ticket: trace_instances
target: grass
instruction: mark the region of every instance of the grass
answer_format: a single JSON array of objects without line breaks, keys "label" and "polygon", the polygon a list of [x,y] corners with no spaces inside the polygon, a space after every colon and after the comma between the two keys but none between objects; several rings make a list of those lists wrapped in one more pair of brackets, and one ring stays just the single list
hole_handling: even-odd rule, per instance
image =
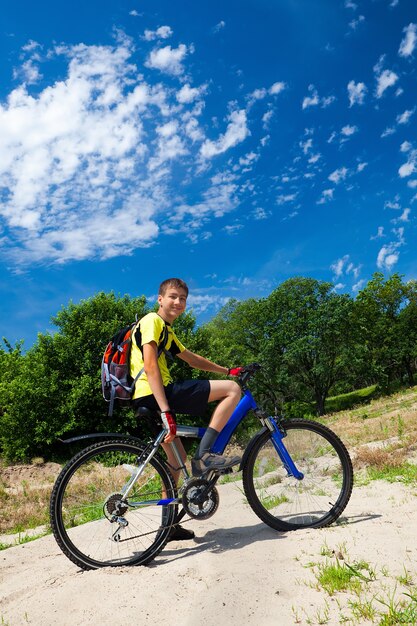
[{"label": "grass", "polygon": [[377,390],[377,386],[373,385],[366,388],[361,389],[348,393],[327,398],[325,404],[325,408],[328,413],[333,412],[351,409],[357,406],[365,403],[369,403],[370,400],[376,396]]},{"label": "grass", "polygon": [[323,588],[331,597],[337,592],[345,591],[356,592],[360,591],[362,581],[368,582],[374,579],[375,575],[369,564],[364,561],[357,562],[351,565],[336,558],[335,561],[327,559],[325,563],[319,564],[315,573],[319,586]]},{"label": "grass", "polygon": [[29,486],[25,481],[16,487],[11,487],[1,479],[0,486],[0,533],[9,533],[13,534],[22,532],[25,530],[49,524],[49,500],[52,484],[52,480],[50,483],[38,486]]},{"label": "grass", "polygon": [[22,545],[34,541],[47,535],[51,533],[49,527],[44,531],[40,532],[29,535],[25,533],[23,534],[19,533],[17,538],[11,543],[4,543],[0,542],[0,551],[4,550],[13,546]]},{"label": "grass", "polygon": [[417,626],[417,590],[414,585],[415,576],[404,566],[401,574],[388,580],[389,574],[388,570],[384,565],[378,570],[365,560],[351,561],[345,542],[333,548],[325,541],[321,548],[319,561],[307,563],[307,567],[311,568],[316,580],[316,584],[307,583],[320,591],[326,592],[332,599],[333,607],[337,606],[338,612],[336,619],[334,612],[329,611],[329,605],[326,601],[323,609],[316,609],[314,615],[308,616],[302,608],[307,618],[307,624],[338,624],[347,623],[352,626],[361,626],[364,622],[377,626],[397,626],[403,624],[410,626]]},{"label": "grass", "polygon": [[408,593],[402,594],[411,600],[397,599],[393,593],[387,600],[378,598],[378,602],[387,608],[388,610],[382,617],[379,626],[397,626],[403,624],[409,626],[417,625],[417,596]]},{"label": "grass", "polygon": [[259,499],[262,504],[266,510],[271,510],[276,507],[277,507],[281,504],[286,503],[291,501],[284,495],[279,496],[275,496],[270,494],[263,496],[260,493]]}]

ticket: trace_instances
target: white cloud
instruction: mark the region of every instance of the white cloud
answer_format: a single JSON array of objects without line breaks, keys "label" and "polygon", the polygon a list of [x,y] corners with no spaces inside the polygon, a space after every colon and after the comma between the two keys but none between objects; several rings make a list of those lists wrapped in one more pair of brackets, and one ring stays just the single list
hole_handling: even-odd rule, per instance
[{"label": "white cloud", "polygon": [[143,38],[148,41],[159,39],[166,39],[172,36],[173,32],[169,26],[160,26],[157,30],[153,31],[149,30],[145,30]]},{"label": "white cloud", "polygon": [[414,113],[416,109],[411,109],[413,110],[407,110],[397,116],[396,121],[399,124],[407,124]]},{"label": "white cloud", "polygon": [[196,88],[191,87],[187,82],[181,89],[177,92],[176,97],[178,101],[183,104],[192,102],[203,95],[207,87],[204,84],[202,87]]},{"label": "white cloud", "polygon": [[283,194],[279,195],[277,199],[277,203],[278,205],[282,205],[289,202],[293,202],[296,198],[298,194],[299,193],[295,193],[291,194]]},{"label": "white cloud", "polygon": [[409,208],[405,208],[402,213],[398,220],[402,222],[408,222],[411,211],[411,209]]},{"label": "white cloud", "polygon": [[268,95],[270,96],[277,95],[284,91],[287,87],[286,83],[282,82],[275,82],[269,89],[263,88],[257,88],[247,96],[248,102],[249,107],[253,106],[255,102],[265,99]]},{"label": "white cloud", "polygon": [[365,279],[362,279],[360,280],[352,286],[352,292],[356,293],[357,292],[365,285],[366,281]]},{"label": "white cloud", "polygon": [[312,95],[304,97],[302,104],[302,108],[303,110],[310,107],[315,106],[321,106],[321,108],[326,108],[332,104],[336,99],[334,96],[323,97],[319,97],[317,89],[311,84],[308,89]]},{"label": "white cloud", "polygon": [[400,178],[404,178],[409,176],[413,174],[413,173],[417,171],[416,164],[417,166],[417,150],[411,150],[408,156],[408,161],[400,167],[398,171]]},{"label": "white cloud", "polygon": [[258,207],[256,208],[255,208],[253,213],[255,221],[256,220],[263,220],[268,218],[270,214],[264,208]]},{"label": "white cloud", "polygon": [[348,172],[347,168],[346,167],[342,167],[332,172],[328,177],[328,179],[336,184],[338,184],[342,181],[346,179]]},{"label": "white cloud", "polygon": [[263,128],[266,129],[268,128],[271,120],[274,114],[275,113],[271,110],[269,110],[263,115],[262,120],[263,124]]},{"label": "white cloud", "polygon": [[395,85],[399,77],[393,71],[385,69],[380,73],[377,77],[376,98],[381,98],[384,92],[389,88]]},{"label": "white cloud", "polygon": [[403,152],[408,152],[412,149],[412,145],[410,142],[406,141],[405,141],[401,144],[400,149],[400,151]]},{"label": "white cloud", "polygon": [[373,236],[370,237],[371,240],[373,240],[381,238],[385,236],[384,232],[384,228],[383,226],[379,226],[378,229],[377,234]]},{"label": "white cloud", "polygon": [[317,200],[317,204],[324,204],[332,200],[333,200],[334,190],[333,188],[329,188],[331,189],[327,189],[323,190],[322,194],[318,201]]},{"label": "white cloud", "polygon": [[229,235],[233,235],[237,234],[237,232],[243,228],[243,225],[238,223],[236,224],[231,225],[227,225],[224,227],[224,231]]},{"label": "white cloud", "polygon": [[318,106],[320,102],[320,101],[317,90],[315,89],[313,85],[309,85],[309,91],[310,91],[312,95],[310,96],[306,96],[303,100],[302,105],[302,109],[305,109],[312,106]]},{"label": "white cloud", "polygon": [[358,128],[357,126],[353,126],[347,125],[342,128],[341,133],[343,135],[346,137],[349,137],[358,132]]},{"label": "white cloud", "polygon": [[225,28],[226,25],[225,21],[221,20],[220,22],[213,27],[212,32],[215,33],[216,33]]},{"label": "white cloud", "polygon": [[305,156],[312,147],[313,143],[313,142],[312,138],[310,138],[304,142],[300,142],[299,144],[303,151],[303,152]]},{"label": "white cloud", "polygon": [[206,140],[201,147],[201,156],[206,159],[211,158],[220,154],[235,146],[245,140],[250,134],[250,132],[247,126],[247,116],[245,110],[236,110],[231,113],[229,117],[229,123],[225,133],[219,137],[217,141]]},{"label": "white cloud", "polygon": [[187,54],[188,50],[186,45],[180,44],[177,48],[173,48],[169,45],[162,48],[152,50],[144,66],[154,69],[158,69],[161,72],[176,76],[183,74],[184,69],[182,64]]},{"label": "white cloud", "polygon": [[18,70],[14,69],[13,75],[14,79],[21,79],[27,84],[32,85],[38,82],[43,77],[39,70],[39,66],[35,64],[35,60],[31,59],[25,61],[22,65]]},{"label": "white cloud", "polygon": [[[207,221],[235,210],[239,203],[242,186],[230,179],[200,181],[200,194],[194,204],[187,203],[191,174],[200,155],[200,143],[206,138],[198,119],[204,105],[202,88],[196,93],[189,85],[178,92],[160,82],[153,85],[147,83],[132,59],[135,51],[132,40],[119,33],[114,46],[58,46],[45,55],[42,64],[59,60],[62,74],[59,80],[29,93],[25,82],[14,89],[0,105],[0,211],[1,253],[16,265],[47,262],[64,263],[71,260],[101,259],[130,254],[137,248],[152,245],[162,233],[183,232],[190,237],[208,238],[211,233],[198,231]],[[242,141],[249,134],[245,111],[236,111],[230,115],[226,132],[215,142],[205,143],[206,154],[220,153]],[[249,152],[246,156],[248,166],[258,158]]]},{"label": "white cloud", "polygon": [[366,162],[360,162],[362,163],[358,163],[357,170],[358,173],[362,172],[367,166],[369,164]]},{"label": "white cloud", "polygon": [[391,271],[397,263],[399,259],[399,253],[397,249],[398,248],[397,244],[388,244],[390,245],[383,246],[380,250],[377,257],[377,267],[380,269]]},{"label": "white cloud", "polygon": [[331,269],[335,277],[335,278],[339,278],[343,273],[344,268],[349,258],[349,255],[345,255],[345,256],[339,259],[331,265],[330,269]]},{"label": "white cloud", "polygon": [[200,314],[207,311],[217,311],[227,304],[230,299],[230,296],[225,296],[215,295],[211,293],[210,294],[200,295],[195,290],[187,297],[187,303],[188,309],[190,309],[196,314]]},{"label": "white cloud", "polygon": [[406,33],[401,43],[398,52],[400,56],[404,57],[408,57],[412,55],[414,51],[417,41],[417,24],[411,23],[402,30]]},{"label": "white cloud", "polygon": [[269,94],[274,95],[276,95],[280,93],[285,90],[287,86],[286,83],[281,81],[282,82],[275,82],[269,89]]},{"label": "white cloud", "polygon": [[397,239],[397,241],[392,242],[383,246],[379,251],[377,257],[377,267],[382,270],[391,271],[398,261],[400,256],[399,249],[405,243],[404,238],[404,227],[400,227],[392,230]]},{"label": "white cloud", "polygon": [[334,275],[335,280],[339,279],[343,275],[349,276],[351,273],[356,281],[361,269],[361,265],[355,266],[354,264],[350,259],[350,255],[344,255],[332,264],[330,268]]},{"label": "white cloud", "polygon": [[356,30],[359,26],[359,25],[365,21],[365,17],[363,15],[359,15],[358,18],[357,18],[353,20],[349,23],[349,27],[353,30]]},{"label": "white cloud", "polygon": [[348,94],[350,106],[351,108],[355,104],[362,105],[367,91],[366,85],[362,82],[356,83],[352,80],[348,84],[347,88],[348,90]]},{"label": "white cloud", "polygon": [[381,138],[384,138],[392,135],[396,133],[396,131],[395,127],[387,127],[381,134]]}]

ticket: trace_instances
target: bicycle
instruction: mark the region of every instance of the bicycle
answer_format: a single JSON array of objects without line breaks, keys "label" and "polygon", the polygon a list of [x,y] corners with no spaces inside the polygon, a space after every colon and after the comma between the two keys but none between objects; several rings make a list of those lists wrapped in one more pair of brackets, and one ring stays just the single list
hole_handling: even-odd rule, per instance
[{"label": "bicycle", "polygon": [[[65,555],[82,569],[94,569],[105,566],[146,565],[161,552],[168,540],[172,525],[185,515],[197,520],[207,519],[215,513],[219,504],[219,494],[215,485],[221,474],[234,470],[211,471],[203,476],[191,477],[178,452],[174,441],[171,445],[184,479],[178,491],[166,462],[157,452],[167,432],[162,428],[154,440],[146,443],[132,436],[113,433],[97,433],[71,438],[67,442],[93,438],[101,439],[74,456],[62,470],[53,487],[50,503],[51,526],[57,543]],[[245,367],[239,378],[243,396],[211,450],[222,455],[235,430],[249,411],[253,411],[263,425],[244,450],[240,467],[244,490],[248,503],[259,518],[269,526],[278,531],[326,527],[337,520],[349,502],[353,486],[353,468],[347,449],[335,433],[319,422],[300,418],[289,420],[268,414],[259,407],[246,384],[260,368],[257,363]],[[201,438],[205,428],[177,425],[177,436]],[[146,409],[139,409],[139,416],[157,416]],[[177,517],[179,505],[183,509]]]}]

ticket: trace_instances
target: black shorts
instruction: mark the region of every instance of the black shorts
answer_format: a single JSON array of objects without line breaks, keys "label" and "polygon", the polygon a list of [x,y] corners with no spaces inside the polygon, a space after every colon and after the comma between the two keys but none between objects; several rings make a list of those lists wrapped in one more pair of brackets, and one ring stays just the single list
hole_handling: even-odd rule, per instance
[{"label": "black shorts", "polygon": [[[210,391],[210,382],[207,380],[189,380],[170,384],[164,388],[170,408],[177,413],[189,414],[198,416],[205,414],[208,404],[208,399]],[[159,407],[153,395],[148,395],[134,400],[133,403],[134,408],[145,407],[151,410],[159,410]]]},{"label": "black shorts", "polygon": [[[165,389],[170,408],[177,413],[182,413],[194,415],[204,415],[208,405],[208,399],[210,391],[210,384],[208,380],[190,380],[168,385]],[[160,420],[156,417],[148,416],[141,416],[136,427],[131,432],[142,439],[150,437],[153,438],[160,432],[162,424]],[[134,400],[133,404],[135,411],[140,407],[144,407],[154,411],[159,411],[159,407],[153,395],[149,395]]]}]

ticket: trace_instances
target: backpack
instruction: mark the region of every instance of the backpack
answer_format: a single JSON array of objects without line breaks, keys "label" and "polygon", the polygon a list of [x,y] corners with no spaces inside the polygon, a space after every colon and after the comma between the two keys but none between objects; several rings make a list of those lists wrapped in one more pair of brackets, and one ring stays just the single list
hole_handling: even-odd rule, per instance
[{"label": "backpack", "polygon": [[[113,416],[114,400],[121,400],[128,401],[132,398],[136,382],[145,369],[143,367],[133,380],[130,374],[130,357],[133,333],[138,323],[136,319],[136,321],[118,331],[109,342],[104,353],[102,361],[101,372],[102,390],[104,399],[111,404],[109,406],[108,416]],[[158,358],[163,351],[170,356],[172,356],[165,349],[168,339],[168,331],[166,325],[164,325],[164,332],[162,341],[158,348]]]}]

